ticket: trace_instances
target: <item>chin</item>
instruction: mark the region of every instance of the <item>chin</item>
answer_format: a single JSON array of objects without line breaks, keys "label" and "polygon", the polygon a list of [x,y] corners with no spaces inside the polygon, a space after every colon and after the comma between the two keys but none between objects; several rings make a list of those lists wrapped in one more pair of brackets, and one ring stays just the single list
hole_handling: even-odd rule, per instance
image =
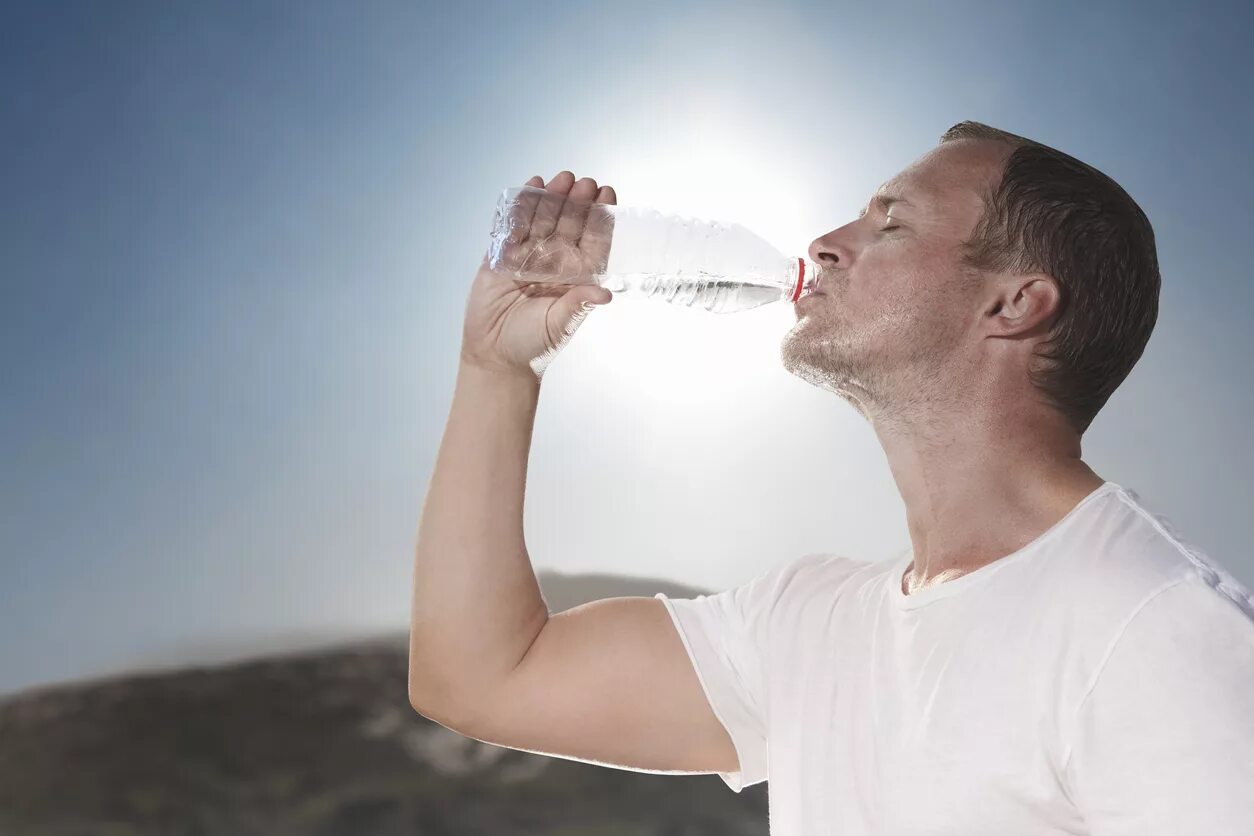
[{"label": "chin", "polygon": [[782,342],[780,353],[782,364],[786,371],[817,387],[848,400],[860,413],[865,415],[864,405],[869,395],[863,383],[865,376],[859,369],[859,364],[852,362],[849,355],[852,351],[850,346],[833,344],[832,341],[801,333],[796,327],[787,334]]}]

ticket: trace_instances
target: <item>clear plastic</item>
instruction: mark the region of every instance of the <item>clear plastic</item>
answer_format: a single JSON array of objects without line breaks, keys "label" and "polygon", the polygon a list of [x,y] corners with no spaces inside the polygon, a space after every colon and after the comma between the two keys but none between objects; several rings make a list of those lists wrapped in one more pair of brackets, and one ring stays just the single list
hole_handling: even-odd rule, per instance
[{"label": "clear plastic", "polygon": [[518,186],[505,189],[498,200],[488,255],[489,269],[529,283],[596,284],[618,293],[704,308],[715,313],[738,312],[776,301],[795,302],[817,289],[820,266],[807,259],[787,256],[743,226],[662,213],[652,209],[571,200],[538,187]]}]

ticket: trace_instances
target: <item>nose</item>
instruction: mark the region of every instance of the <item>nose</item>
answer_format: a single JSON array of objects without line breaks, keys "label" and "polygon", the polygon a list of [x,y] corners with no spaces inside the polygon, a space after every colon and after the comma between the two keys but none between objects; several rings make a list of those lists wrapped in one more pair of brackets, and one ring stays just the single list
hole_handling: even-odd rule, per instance
[{"label": "nose", "polygon": [[850,259],[849,254],[845,249],[836,239],[839,230],[834,230],[814,240],[808,248],[808,254],[811,260],[817,263],[824,268],[839,266],[844,267],[848,266]]}]

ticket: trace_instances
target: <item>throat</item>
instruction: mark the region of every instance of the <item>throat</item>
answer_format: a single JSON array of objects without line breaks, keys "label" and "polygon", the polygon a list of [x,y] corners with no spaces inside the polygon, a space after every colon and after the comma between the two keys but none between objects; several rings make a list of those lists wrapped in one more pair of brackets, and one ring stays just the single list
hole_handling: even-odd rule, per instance
[{"label": "throat", "polygon": [[965,571],[955,568],[945,569],[930,578],[921,578],[916,576],[913,563],[903,573],[901,586],[903,594],[909,595],[957,578],[965,574]]}]

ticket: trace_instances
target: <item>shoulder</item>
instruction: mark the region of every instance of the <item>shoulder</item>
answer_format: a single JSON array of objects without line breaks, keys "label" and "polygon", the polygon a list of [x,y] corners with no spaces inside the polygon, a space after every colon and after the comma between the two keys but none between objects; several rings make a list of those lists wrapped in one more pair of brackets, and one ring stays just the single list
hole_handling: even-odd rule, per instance
[{"label": "shoulder", "polygon": [[1033,593],[1053,617],[1057,630],[1048,631],[1059,658],[1060,695],[1073,712],[1086,700],[1113,660],[1124,660],[1116,669],[1126,668],[1129,658],[1141,664],[1172,667],[1192,645],[1200,655],[1203,642],[1211,650],[1254,636],[1254,596],[1219,563],[1183,536],[1165,515],[1152,511],[1136,492],[1117,486],[1054,545],[1050,554],[1032,569]]},{"label": "shoulder", "polygon": [[874,564],[831,553],[809,553],[781,561],[742,584],[710,597],[738,613],[743,622],[752,629],[779,629],[806,612],[828,610],[841,597],[845,588]]},{"label": "shoulder", "polygon": [[1168,517],[1151,509],[1134,490],[1116,486],[1082,528],[1068,550],[1071,561],[1068,581],[1083,602],[1092,596],[1105,602],[1103,609],[1127,619],[1151,600],[1177,584],[1186,584],[1179,592],[1168,596],[1159,606],[1186,596],[1180,593],[1193,589],[1201,594],[1201,600],[1235,607],[1254,615],[1254,596],[1224,566],[1182,535]]},{"label": "shoulder", "polygon": [[756,617],[765,631],[776,636],[799,636],[823,629],[834,611],[860,599],[862,590],[884,571],[881,564],[832,553],[811,553],[785,561],[756,578],[740,590],[744,594],[746,609]]},{"label": "shoulder", "polygon": [[829,553],[811,553],[780,561],[741,584],[721,591],[688,598],[673,598],[658,592],[654,597],[662,600],[676,620],[687,625],[689,630],[736,637],[733,641],[747,642],[751,646],[763,647],[773,639],[796,630],[803,622],[806,614],[820,613],[831,608],[849,579],[872,564]]},{"label": "shoulder", "polygon": [[1128,618],[1103,657],[1074,711],[1065,720],[1064,775],[1081,807],[1097,829],[1108,820],[1128,825],[1127,832],[1247,832],[1238,825],[1254,813],[1248,790],[1254,771],[1249,745],[1254,735],[1254,618],[1246,599],[1220,590],[1200,571],[1186,574],[1150,595]]},{"label": "shoulder", "polygon": [[1247,599],[1236,598],[1212,585],[1199,572],[1176,579],[1149,595],[1125,619],[1110,641],[1090,677],[1074,716],[1076,733],[1083,733],[1085,723],[1112,726],[1130,720],[1130,713],[1140,711],[1145,715],[1128,730],[1129,735],[1142,734],[1157,723],[1173,727],[1177,735],[1205,707],[1206,722],[1241,717],[1241,723],[1227,722],[1227,729],[1245,728],[1254,733],[1254,643],[1254,610]]},{"label": "shoulder", "polygon": [[878,564],[833,553],[809,553],[786,562],[772,572],[775,576],[786,579],[793,584],[802,582],[826,589],[832,589],[843,585],[860,574],[874,568]]},{"label": "shoulder", "polygon": [[804,555],[788,563],[773,573],[775,578],[774,589],[781,596],[795,601],[814,599],[830,605],[841,595],[857,589],[884,571],[883,564],[830,553],[814,553]]}]

